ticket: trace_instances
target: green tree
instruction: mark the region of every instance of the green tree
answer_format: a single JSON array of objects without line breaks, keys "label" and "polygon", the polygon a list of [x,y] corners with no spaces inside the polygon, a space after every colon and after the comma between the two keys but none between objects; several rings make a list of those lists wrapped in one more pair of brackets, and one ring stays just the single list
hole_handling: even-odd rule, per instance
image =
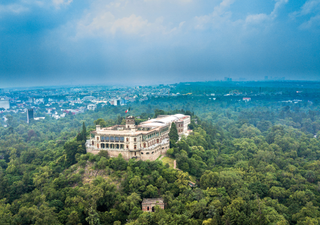
[{"label": "green tree", "polygon": [[66,224],[69,225],[78,225],[80,222],[79,216],[77,212],[76,211],[72,211],[70,214],[69,216],[68,214],[68,219]]},{"label": "green tree", "polygon": [[171,126],[169,133],[170,143],[170,147],[174,147],[176,142],[179,140],[179,137],[176,125],[175,123],[172,123]]},{"label": "green tree", "polygon": [[70,141],[65,144],[64,147],[66,154],[66,160],[67,166],[70,166],[76,163],[76,160],[75,155],[78,153],[83,153],[83,147],[82,143],[74,140],[72,141]]},{"label": "green tree", "polygon": [[100,118],[94,121],[95,126],[96,125],[100,125],[102,127],[106,127],[107,125],[106,121],[104,119]]},{"label": "green tree", "polygon": [[208,188],[212,187],[216,187],[219,180],[219,174],[216,172],[209,171],[205,171],[203,175],[201,176],[200,181],[201,188],[205,189]]},{"label": "green tree", "polygon": [[12,218],[12,214],[10,210],[10,206],[9,204],[5,204],[5,200],[7,199],[4,199],[0,200],[0,212],[1,224],[6,225],[10,225],[12,221],[13,217]]},{"label": "green tree", "polygon": [[86,126],[85,127],[85,122],[83,122],[82,130],[81,134],[82,132],[82,137],[83,139],[82,140],[86,141],[87,137]]},{"label": "green tree", "polygon": [[100,223],[99,214],[95,211],[97,210],[92,209],[94,208],[92,207],[91,206],[88,212],[88,217],[86,217],[86,221],[90,224],[88,225],[100,225]]},{"label": "green tree", "polygon": [[165,115],[165,114],[164,110],[156,109],[153,111],[155,112],[155,116],[154,117],[156,118],[160,115]]}]

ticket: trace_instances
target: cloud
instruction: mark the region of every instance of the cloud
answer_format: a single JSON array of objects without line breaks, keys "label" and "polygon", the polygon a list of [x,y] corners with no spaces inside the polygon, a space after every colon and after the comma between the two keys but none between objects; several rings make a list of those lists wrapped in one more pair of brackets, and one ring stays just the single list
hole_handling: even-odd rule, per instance
[{"label": "cloud", "polygon": [[252,14],[247,16],[245,20],[246,24],[259,24],[266,21],[271,21],[273,20],[277,17],[279,13],[279,9],[284,5],[288,3],[288,0],[278,0],[275,4],[273,11],[269,14],[262,13],[258,14]]},{"label": "cloud", "polygon": [[141,16],[137,16],[133,14],[132,15],[128,17],[124,17],[120,19],[114,21],[110,28],[111,33],[114,34],[118,31],[121,31],[128,34],[143,34],[143,30],[148,29],[148,26],[152,25],[147,21],[149,20],[144,20]]},{"label": "cloud", "polygon": [[250,23],[251,24],[255,23],[258,24],[271,18],[266,14],[262,13],[260,14],[256,14],[248,15],[245,20],[246,23]]},{"label": "cloud", "polygon": [[[189,3],[190,3],[194,0],[174,0],[176,1],[180,3],[184,3],[182,4]],[[160,3],[158,2],[163,2],[163,0],[144,0],[144,2],[152,3],[156,2]],[[172,2],[173,0],[169,1]]]},{"label": "cloud", "polygon": [[298,11],[293,12],[290,16],[292,19],[296,19],[299,17],[306,17],[309,18],[298,27],[301,29],[312,29],[310,28],[318,27],[320,24],[320,0],[309,0],[301,7],[302,8]]},{"label": "cloud", "polygon": [[[238,76],[247,77],[251,74],[253,78],[266,75],[282,76],[300,73],[306,77],[312,73],[319,77],[320,66],[319,47],[319,34],[307,35],[296,28],[301,24],[301,29],[313,30],[320,23],[319,12],[319,0],[304,0],[298,4],[294,1],[280,0],[259,1],[255,0],[196,0],[86,0],[82,1],[58,0],[5,0],[10,6],[0,4],[1,25],[0,34],[0,76],[10,78],[11,83],[28,81],[26,74],[35,81],[44,79],[47,84],[52,84],[55,78],[56,83],[81,82],[87,84],[91,82],[129,82],[153,81],[157,76],[162,83],[164,78],[171,82],[192,79],[215,79],[214,76]],[[295,20],[289,21],[287,16],[292,11],[297,11]]]},{"label": "cloud", "polygon": [[302,23],[299,27],[299,28],[304,29],[309,29],[311,28],[320,26],[320,15],[317,15],[312,17],[306,22]]},{"label": "cloud", "polygon": [[214,11],[211,14],[202,16],[195,16],[196,24],[195,29],[205,29],[209,23],[213,28],[224,28],[227,26],[236,26],[241,25],[245,27],[251,24],[259,24],[264,22],[269,21],[269,22],[273,20],[278,16],[280,8],[288,2],[288,0],[277,0],[274,6],[273,11],[269,14],[263,13],[255,14],[251,14],[247,16],[243,19],[232,20],[232,12],[229,7],[236,1],[234,0],[223,0],[218,6],[214,7]]},{"label": "cloud", "polygon": [[31,12],[37,8],[37,7],[44,8],[50,8],[54,7],[59,10],[61,6],[71,4],[73,0],[52,0],[52,2],[43,0],[20,0],[13,4],[3,5],[0,4],[0,13],[3,14],[13,14],[17,15],[26,12]]},{"label": "cloud", "polygon": [[305,15],[318,11],[320,11],[320,0],[310,0],[306,2],[302,7],[300,12],[298,13],[301,15]]},{"label": "cloud", "polygon": [[[182,27],[185,21],[180,22],[176,27],[172,27],[170,28],[164,25],[164,17],[158,17],[154,22],[150,22],[149,20],[135,14],[118,18],[110,11],[103,11],[96,13],[89,12],[85,17],[78,21],[77,28],[77,37],[94,36],[107,36],[119,34],[130,35],[143,36],[155,34],[168,34],[179,31]],[[119,7],[119,4],[114,4],[113,7]],[[107,6],[110,7],[110,5]]]},{"label": "cloud", "polygon": [[0,5],[0,13],[6,13],[19,14],[25,12],[29,10],[29,8],[19,4],[11,4],[9,5]]},{"label": "cloud", "polygon": [[232,14],[229,10],[228,12],[227,10],[234,1],[235,0],[224,0],[217,6],[215,6],[213,11],[211,14],[202,16],[196,16],[195,18],[196,22],[195,29],[205,29],[208,24],[210,24],[217,27],[222,25],[226,22],[230,20]]},{"label": "cloud", "polygon": [[78,33],[83,36],[88,34],[93,35],[105,35],[109,36],[110,34],[114,35],[119,32],[126,34],[133,34],[144,35],[146,31],[151,25],[148,20],[144,19],[140,16],[136,16],[135,14],[130,15],[130,16],[117,19],[111,12],[103,12],[97,15],[88,14],[85,19],[81,20],[78,24]]},{"label": "cloud", "polygon": [[58,9],[60,9],[60,7],[64,5],[68,5],[72,3],[73,0],[52,0],[53,5]]}]

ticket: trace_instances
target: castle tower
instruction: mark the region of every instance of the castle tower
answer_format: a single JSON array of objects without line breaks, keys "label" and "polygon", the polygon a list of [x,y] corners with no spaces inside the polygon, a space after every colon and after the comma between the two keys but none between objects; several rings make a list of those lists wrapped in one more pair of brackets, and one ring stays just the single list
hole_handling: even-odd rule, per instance
[{"label": "castle tower", "polygon": [[134,129],[135,127],[135,120],[134,116],[130,116],[126,117],[126,128],[129,129]]}]

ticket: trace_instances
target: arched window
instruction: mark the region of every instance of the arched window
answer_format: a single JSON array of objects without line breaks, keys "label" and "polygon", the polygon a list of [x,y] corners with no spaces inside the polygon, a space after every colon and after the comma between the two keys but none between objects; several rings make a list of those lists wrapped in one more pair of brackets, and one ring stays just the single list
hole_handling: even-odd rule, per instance
[{"label": "arched window", "polygon": [[148,212],[149,210],[149,205],[147,208]]},{"label": "arched window", "polygon": [[152,212],[154,212],[154,207],[152,207]]}]

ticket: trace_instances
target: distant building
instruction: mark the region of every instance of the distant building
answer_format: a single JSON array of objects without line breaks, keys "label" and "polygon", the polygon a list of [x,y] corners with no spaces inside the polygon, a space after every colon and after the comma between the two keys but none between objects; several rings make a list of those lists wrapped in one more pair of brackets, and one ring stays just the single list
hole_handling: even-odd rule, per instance
[{"label": "distant building", "polygon": [[246,98],[248,97],[244,98],[243,97],[243,101],[248,101],[246,102],[251,101],[251,98]]},{"label": "distant building", "polygon": [[197,186],[196,183],[195,183],[191,181],[190,182],[189,180],[188,185],[193,188]]},{"label": "distant building", "polygon": [[89,104],[88,106],[87,104],[87,109],[90,110],[95,110],[96,109],[96,105],[94,104]]},{"label": "distant building", "polygon": [[177,129],[179,136],[188,135],[188,124],[190,124],[190,115],[177,114],[173,115],[160,115],[156,118],[140,123],[139,125],[135,125],[135,118],[129,115],[126,119],[126,125],[117,125],[110,127],[102,128],[98,125],[96,126],[96,130],[91,132],[93,137],[86,142],[86,151],[97,155],[101,151],[107,151],[111,157],[116,157],[120,154],[122,154],[123,158],[127,160],[134,158],[142,160],[156,160],[161,155],[165,155],[169,147],[169,138],[168,134],[172,123],[176,124]]},{"label": "distant building", "polygon": [[110,102],[110,104],[116,106],[121,105],[121,99],[112,99]]},{"label": "distant building", "polygon": [[0,108],[4,108],[6,110],[10,108],[10,105],[9,100],[7,100],[3,98],[1,98],[0,101]]},{"label": "distant building", "polygon": [[32,109],[28,109],[27,112],[27,123],[30,123],[34,118],[34,110]]},{"label": "distant building", "polygon": [[46,118],[44,117],[34,117],[34,120],[44,120]]},{"label": "distant building", "polygon": [[154,212],[155,210],[155,206],[159,206],[162,209],[164,209],[164,203],[162,198],[144,198],[142,204],[142,211],[147,212]]},{"label": "distant building", "polygon": [[81,100],[86,101],[92,101],[97,99],[93,96],[86,96]]}]

